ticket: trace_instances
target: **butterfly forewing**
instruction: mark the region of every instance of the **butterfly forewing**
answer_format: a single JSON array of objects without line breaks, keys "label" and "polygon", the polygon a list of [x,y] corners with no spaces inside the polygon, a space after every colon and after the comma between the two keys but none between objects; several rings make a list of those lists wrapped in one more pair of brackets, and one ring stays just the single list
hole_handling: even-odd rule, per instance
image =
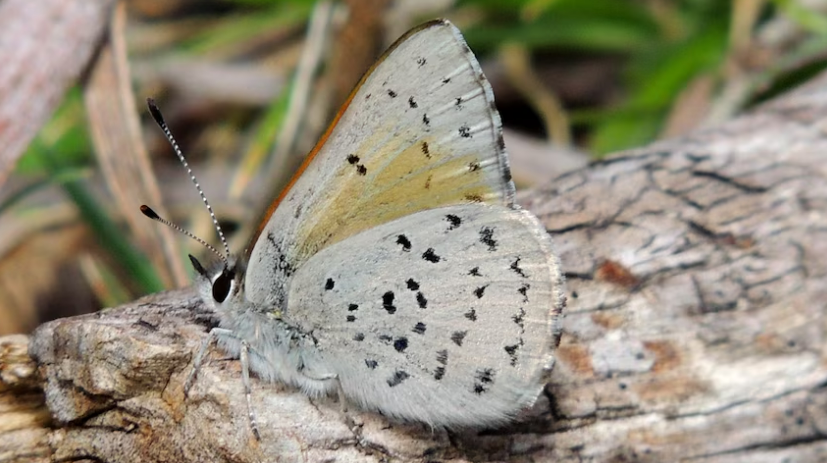
[{"label": "butterfly forewing", "polygon": [[291,276],[308,258],[324,248],[363,231],[416,212],[446,205],[480,203],[511,206],[514,192],[503,145],[500,119],[493,102],[493,94],[476,60],[454,26],[444,21],[432,21],[404,35],[366,75],[315,150],[300,175],[282,195],[251,249],[246,286],[247,297],[252,301],[281,308]]},{"label": "butterfly forewing", "polygon": [[324,367],[336,371],[319,371],[315,374],[336,374],[348,399],[365,408],[381,410],[386,415],[451,427],[496,424],[512,418],[515,412],[533,403],[543,386],[543,375],[551,365],[555,338],[552,328],[562,304],[562,279],[546,232],[530,214],[502,206],[471,204],[424,211],[373,228],[323,250],[311,258],[294,276],[285,319],[313,337]]}]

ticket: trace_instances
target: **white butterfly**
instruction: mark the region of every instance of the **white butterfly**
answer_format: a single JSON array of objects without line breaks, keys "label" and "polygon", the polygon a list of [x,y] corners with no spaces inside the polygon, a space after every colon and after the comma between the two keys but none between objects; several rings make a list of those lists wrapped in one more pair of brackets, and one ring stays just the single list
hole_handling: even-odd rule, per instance
[{"label": "white butterfly", "polygon": [[[211,339],[217,339],[225,350],[241,359],[246,386],[249,368],[262,380],[286,383],[314,396],[338,392],[346,401],[393,418],[449,428],[494,426],[508,421],[534,403],[554,362],[553,352],[559,339],[558,317],[564,305],[563,277],[547,231],[533,215],[516,207],[500,121],[489,84],[458,30],[446,20],[433,20],[402,36],[365,75],[284,193],[274,201],[245,254],[225,257],[207,269],[191,257],[204,302],[218,314],[221,328],[214,329],[195,360],[197,368]],[[169,136],[159,112],[151,105],[152,112]]]}]

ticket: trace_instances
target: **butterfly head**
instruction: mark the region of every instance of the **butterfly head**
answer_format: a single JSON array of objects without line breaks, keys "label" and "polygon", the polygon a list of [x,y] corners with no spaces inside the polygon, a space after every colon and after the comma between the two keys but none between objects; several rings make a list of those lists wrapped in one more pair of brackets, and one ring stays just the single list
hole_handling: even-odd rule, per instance
[{"label": "butterfly head", "polygon": [[246,300],[244,296],[244,278],[246,271],[246,264],[244,259],[232,255],[226,260],[216,260],[205,268],[193,255],[188,256],[196,272],[196,286],[203,300],[215,310],[224,313],[236,311],[241,304]]},{"label": "butterfly head", "polygon": [[219,252],[215,247],[172,222],[166,220],[146,205],[141,205],[141,212],[149,218],[164,224],[198,242],[218,256],[219,260],[215,261],[206,268],[193,256],[189,255],[190,260],[197,274],[196,281],[196,286],[202,298],[208,306],[217,311],[227,314],[243,311],[248,303],[244,294],[244,279],[246,272],[246,258],[235,256],[230,253],[228,245],[214,212],[175,140],[170,131],[159,109],[150,97],[147,102],[151,115],[162,130],[180,161],[187,171],[206,208],[209,213],[224,249],[224,253]]}]

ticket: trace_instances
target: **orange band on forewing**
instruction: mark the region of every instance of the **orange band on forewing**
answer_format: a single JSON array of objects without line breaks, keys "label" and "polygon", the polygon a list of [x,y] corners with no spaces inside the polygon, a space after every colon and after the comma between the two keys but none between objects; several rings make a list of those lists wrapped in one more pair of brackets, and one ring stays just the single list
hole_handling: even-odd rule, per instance
[{"label": "orange band on forewing", "polygon": [[417,27],[411,30],[394,42],[384,54],[368,69],[354,88],[324,133],[314,147],[308,154],[294,175],[276,199],[270,204],[259,223],[257,228],[250,240],[245,253],[249,256],[262,231],[266,226],[276,209],[322,148],[349,106],[355,96],[364,83],[378,65],[403,42],[410,36],[435,24],[443,24],[444,20],[432,20]]}]

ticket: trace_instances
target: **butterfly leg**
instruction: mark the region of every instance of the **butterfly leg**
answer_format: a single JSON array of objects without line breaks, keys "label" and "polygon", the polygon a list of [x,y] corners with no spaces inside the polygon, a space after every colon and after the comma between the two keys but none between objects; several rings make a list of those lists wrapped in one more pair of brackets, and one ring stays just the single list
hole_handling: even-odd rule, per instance
[{"label": "butterfly leg", "polygon": [[331,373],[318,376],[314,376],[303,373],[304,376],[312,380],[321,382],[326,381],[335,381],[337,393],[337,397],[341,408],[341,411],[350,422],[351,420],[348,411],[347,402],[341,382],[337,374]]},{"label": "butterfly leg", "polygon": [[193,363],[193,367],[186,380],[184,386],[184,394],[187,398],[189,390],[190,390],[199,370],[203,363],[208,349],[217,339],[220,335],[232,335],[232,331],[218,327],[211,329],[207,337],[201,345]]},{"label": "butterfly leg", "polygon": [[332,380],[336,382],[337,390],[337,394],[341,412],[343,415],[347,425],[357,438],[360,444],[364,446],[365,444],[361,432],[361,422],[357,422],[348,410],[347,400],[341,382],[336,374],[323,375],[319,380]]},{"label": "butterfly leg", "polygon": [[[257,420],[251,398],[251,386],[249,372],[249,344],[244,340],[240,340],[240,359],[242,374],[242,380],[245,391],[245,395],[249,420],[252,431],[256,439],[260,441],[260,434],[257,424]],[[185,397],[187,397],[199,370],[203,364],[209,347],[221,336],[235,337],[231,330],[216,327],[211,329],[207,337],[200,347],[194,360],[193,368],[185,381],[184,390]]]},{"label": "butterfly leg", "polygon": [[244,387],[249,421],[254,437],[260,442],[261,438],[257,423],[257,420],[251,397],[251,388],[249,370],[249,345],[246,340],[241,340],[240,359],[242,374],[242,380]]}]

